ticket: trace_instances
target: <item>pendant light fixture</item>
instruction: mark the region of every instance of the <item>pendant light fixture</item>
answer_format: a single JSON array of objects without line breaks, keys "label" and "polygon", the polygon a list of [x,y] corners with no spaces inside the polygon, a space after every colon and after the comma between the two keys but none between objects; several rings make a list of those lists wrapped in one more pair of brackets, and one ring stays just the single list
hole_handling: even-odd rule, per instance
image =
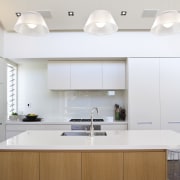
[{"label": "pendant light fixture", "polygon": [[37,12],[29,11],[30,12],[16,13],[16,14],[18,17],[18,19],[14,27],[15,32],[25,35],[34,36],[38,36],[45,35],[50,32],[49,31],[49,30],[46,23],[43,18],[41,14]]},{"label": "pendant light fixture", "polygon": [[167,10],[169,11],[164,11],[159,14],[156,18],[151,29],[151,31],[153,34],[160,35],[167,35],[176,33],[180,33],[180,13],[178,11],[174,10]]},{"label": "pendant light fixture", "polygon": [[118,27],[114,19],[111,14],[111,13],[106,10],[95,10],[95,11],[91,13],[84,27],[84,32],[85,32],[96,35],[106,35],[111,34],[117,31],[118,29]]}]

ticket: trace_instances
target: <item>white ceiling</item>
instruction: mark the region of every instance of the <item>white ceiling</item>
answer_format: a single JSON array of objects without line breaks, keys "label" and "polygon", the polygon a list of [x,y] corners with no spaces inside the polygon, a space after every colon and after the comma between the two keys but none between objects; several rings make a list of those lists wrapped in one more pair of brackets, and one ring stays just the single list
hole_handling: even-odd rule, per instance
[{"label": "white ceiling", "polygon": [[[13,27],[16,22],[17,18],[15,14],[16,12],[31,11],[46,11],[50,12],[50,17],[44,17],[51,32],[52,31],[81,31],[90,13],[95,10],[100,9],[104,9],[110,11],[114,17],[117,23],[120,30],[149,30],[151,27],[155,17],[153,13],[149,15],[143,15],[144,10],[158,10],[162,11],[164,10],[173,9],[180,10],[180,0],[88,0],[90,1],[82,0],[0,0],[0,21],[5,30],[9,31],[13,31]],[[68,16],[68,11],[73,11],[75,16]],[[127,16],[121,16],[121,11],[127,11]]]}]

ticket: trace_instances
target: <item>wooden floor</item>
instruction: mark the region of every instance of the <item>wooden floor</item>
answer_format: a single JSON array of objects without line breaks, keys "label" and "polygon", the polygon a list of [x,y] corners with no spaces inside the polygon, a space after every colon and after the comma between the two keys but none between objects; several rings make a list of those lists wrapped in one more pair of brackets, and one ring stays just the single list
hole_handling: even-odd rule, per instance
[{"label": "wooden floor", "polygon": [[180,160],[173,160],[175,161],[172,160],[170,161],[168,161],[168,180],[180,180]]}]

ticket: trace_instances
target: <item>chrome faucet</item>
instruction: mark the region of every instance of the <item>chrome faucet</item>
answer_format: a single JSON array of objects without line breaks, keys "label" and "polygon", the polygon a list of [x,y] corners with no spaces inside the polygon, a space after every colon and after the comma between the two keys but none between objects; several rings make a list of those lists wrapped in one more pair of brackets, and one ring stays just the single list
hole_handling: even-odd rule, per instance
[{"label": "chrome faucet", "polygon": [[91,111],[91,119],[90,132],[90,134],[91,138],[94,134],[93,120],[93,113],[96,111],[98,115],[98,108],[97,107],[93,107]]}]

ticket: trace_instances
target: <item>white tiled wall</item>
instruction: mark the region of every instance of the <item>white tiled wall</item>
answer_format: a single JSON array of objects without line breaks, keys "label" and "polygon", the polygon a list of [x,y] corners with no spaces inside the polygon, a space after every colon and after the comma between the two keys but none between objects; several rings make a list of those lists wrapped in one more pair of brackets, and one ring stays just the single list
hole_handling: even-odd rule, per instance
[{"label": "white tiled wall", "polygon": [[[126,94],[124,90],[115,91],[115,95],[111,96],[108,95],[108,91],[54,91],[48,90],[47,85],[47,63],[35,63],[28,63],[19,65],[18,72],[19,70],[18,77],[18,100],[19,98],[18,105],[18,112],[25,114],[31,113],[35,113],[39,115],[46,120],[51,121],[62,121],[63,119],[76,118],[90,118],[90,112],[92,107],[99,107],[99,115],[94,118],[105,118],[109,116],[114,116],[114,104],[118,104],[123,107],[125,106],[125,96]],[[27,104],[31,104],[28,109]]]}]

